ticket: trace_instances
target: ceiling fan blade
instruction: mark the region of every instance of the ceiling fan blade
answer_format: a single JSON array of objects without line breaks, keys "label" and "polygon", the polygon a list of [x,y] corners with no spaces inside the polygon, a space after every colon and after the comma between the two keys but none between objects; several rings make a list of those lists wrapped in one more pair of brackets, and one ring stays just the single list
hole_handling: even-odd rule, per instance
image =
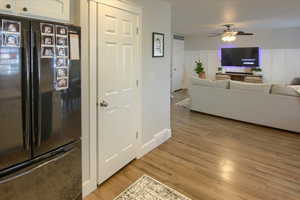
[{"label": "ceiling fan blade", "polygon": [[224,24],[226,25],[222,25],[227,29],[223,30],[223,32],[219,33],[210,33],[209,32],[208,37],[217,37],[221,36],[229,38],[229,37],[244,36],[252,36],[256,34],[252,33],[248,33],[243,31],[240,31],[235,28],[232,28],[235,26],[232,24]]},{"label": "ceiling fan blade", "polygon": [[223,35],[223,33],[210,33],[209,32],[208,37],[217,37]]},{"label": "ceiling fan blade", "polygon": [[242,31],[238,31],[237,35],[242,36],[250,36],[255,34],[253,33],[247,33]]}]

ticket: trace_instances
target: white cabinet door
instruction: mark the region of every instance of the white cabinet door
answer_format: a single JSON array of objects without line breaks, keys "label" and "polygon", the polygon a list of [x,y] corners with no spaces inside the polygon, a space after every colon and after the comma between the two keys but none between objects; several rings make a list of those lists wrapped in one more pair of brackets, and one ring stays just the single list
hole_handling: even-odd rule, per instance
[{"label": "white cabinet door", "polygon": [[0,12],[5,14],[6,13],[14,13],[15,11],[15,0],[0,0]]},{"label": "white cabinet door", "polygon": [[17,11],[19,14],[28,16],[33,17],[44,18],[55,19],[65,21],[69,21],[70,15],[70,0],[17,0],[16,7],[17,7]]}]

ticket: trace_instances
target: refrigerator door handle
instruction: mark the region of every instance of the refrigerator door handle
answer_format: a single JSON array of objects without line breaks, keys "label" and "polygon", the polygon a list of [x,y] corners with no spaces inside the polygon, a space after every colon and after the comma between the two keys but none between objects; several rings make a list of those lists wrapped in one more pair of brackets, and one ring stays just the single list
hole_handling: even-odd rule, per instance
[{"label": "refrigerator door handle", "polygon": [[33,49],[33,59],[32,57],[33,65],[33,70],[34,76],[32,77],[37,77],[37,79],[35,80],[33,80],[33,84],[31,84],[35,86],[33,105],[34,110],[33,111],[35,118],[34,116],[34,121],[38,121],[36,122],[38,123],[34,122],[34,128],[35,132],[34,137],[36,147],[41,145],[41,134],[42,120],[41,109],[42,105],[41,100],[41,96],[39,91],[40,83],[40,71],[39,52],[39,47],[37,47],[37,44],[39,44],[37,40],[37,33],[35,32],[33,32],[33,45],[32,43]]},{"label": "refrigerator door handle", "polygon": [[[25,69],[24,78],[25,76],[24,81],[27,84],[24,84],[23,89],[25,96],[24,109],[25,115],[24,113],[25,118],[24,137],[24,149],[28,151],[29,149],[30,151],[30,117],[31,119],[30,112],[30,101],[29,78],[29,65],[27,57],[28,57],[27,53],[25,52],[27,51],[26,48],[22,47],[21,49],[22,59],[22,66],[26,66],[23,68]],[[26,35],[25,36],[26,38]]]},{"label": "refrigerator door handle", "polygon": [[42,124],[42,120],[41,109],[42,111],[41,95],[39,94],[38,109],[38,125],[37,129],[38,133],[37,138],[37,146],[40,146],[41,144],[42,128],[41,130]]}]

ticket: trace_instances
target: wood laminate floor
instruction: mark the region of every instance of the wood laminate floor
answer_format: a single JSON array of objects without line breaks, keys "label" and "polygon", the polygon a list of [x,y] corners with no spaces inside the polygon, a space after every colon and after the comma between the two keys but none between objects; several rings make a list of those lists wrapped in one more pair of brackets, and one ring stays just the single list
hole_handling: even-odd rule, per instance
[{"label": "wood laminate floor", "polygon": [[111,200],[144,174],[147,174],[182,193],[194,200],[300,200],[300,134],[295,134],[288,132],[254,125],[189,111],[190,110],[177,106],[173,104],[187,97],[186,91],[181,91],[174,95],[172,106],[172,125],[173,137],[168,141],[141,159],[134,161],[103,184],[100,188],[84,200]]}]

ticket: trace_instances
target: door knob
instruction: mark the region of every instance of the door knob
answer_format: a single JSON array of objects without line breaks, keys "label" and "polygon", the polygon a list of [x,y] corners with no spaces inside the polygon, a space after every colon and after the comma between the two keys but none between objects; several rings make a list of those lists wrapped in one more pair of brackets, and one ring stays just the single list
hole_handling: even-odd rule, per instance
[{"label": "door knob", "polygon": [[11,5],[9,4],[7,4],[6,7],[7,9],[11,9]]},{"label": "door knob", "polygon": [[24,12],[27,12],[28,10],[25,6],[23,9]]},{"label": "door knob", "polygon": [[108,107],[109,105],[106,101],[102,101],[100,104],[101,107]]}]

